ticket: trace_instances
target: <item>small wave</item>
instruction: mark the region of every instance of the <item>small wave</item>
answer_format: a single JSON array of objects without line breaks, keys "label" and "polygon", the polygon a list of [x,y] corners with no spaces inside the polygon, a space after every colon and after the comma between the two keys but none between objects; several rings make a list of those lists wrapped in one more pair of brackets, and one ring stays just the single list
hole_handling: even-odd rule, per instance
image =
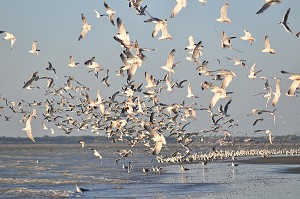
[{"label": "small wave", "polygon": [[73,196],[75,192],[71,191],[61,190],[41,190],[25,188],[17,187],[18,188],[0,189],[0,196],[3,197],[11,197],[15,196],[22,197],[34,197],[53,198],[68,198]]},{"label": "small wave", "polygon": [[[50,184],[54,185],[65,184],[63,185],[70,184],[75,184],[79,182],[78,180],[68,180],[48,179],[30,178],[0,178],[0,184]],[[82,182],[81,180],[80,182]]]}]

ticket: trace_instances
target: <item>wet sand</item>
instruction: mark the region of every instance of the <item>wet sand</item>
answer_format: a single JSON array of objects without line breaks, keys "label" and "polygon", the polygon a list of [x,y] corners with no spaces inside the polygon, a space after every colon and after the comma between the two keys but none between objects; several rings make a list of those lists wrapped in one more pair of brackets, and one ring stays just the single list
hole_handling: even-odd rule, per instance
[{"label": "wet sand", "polygon": [[[260,157],[256,157],[247,159],[239,160],[238,162],[242,164],[272,164],[291,165],[300,165],[300,160],[300,156],[296,155],[298,156],[278,156]],[[289,168],[281,170],[280,172],[293,174],[300,174],[300,166],[299,167]]]}]

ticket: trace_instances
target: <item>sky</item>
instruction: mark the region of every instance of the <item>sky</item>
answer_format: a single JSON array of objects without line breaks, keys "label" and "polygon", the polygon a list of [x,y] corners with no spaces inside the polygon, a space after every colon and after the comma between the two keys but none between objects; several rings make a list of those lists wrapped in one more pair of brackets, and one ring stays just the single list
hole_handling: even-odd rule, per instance
[{"label": "sky", "polygon": [[[215,20],[220,17],[220,8],[225,4],[226,0],[208,0],[207,4],[203,5],[196,0],[188,0],[186,5],[175,18],[170,18],[171,12],[176,4],[176,0],[144,0],[142,4],[152,16],[162,19],[168,19],[168,31],[172,36],[173,40],[158,40],[159,35],[153,38],[151,36],[155,23],[145,23],[149,16],[137,16],[135,10],[129,8],[127,0],[107,0],[106,2],[116,13],[115,20],[119,17],[123,22],[126,29],[129,33],[131,41],[137,40],[141,47],[157,49],[146,53],[147,58],[143,63],[142,67],[138,69],[133,79],[137,83],[147,84],[144,77],[145,70],[157,79],[162,79],[168,73],[159,67],[164,66],[171,50],[176,49],[174,61],[180,63],[174,68],[175,72],[171,77],[172,82],[186,79],[191,82],[193,93],[200,98],[186,98],[187,92],[187,82],[182,89],[175,89],[171,94],[164,90],[159,95],[160,102],[168,104],[184,102],[188,105],[196,102],[198,108],[208,107],[213,94],[210,90],[201,91],[200,82],[209,81],[218,86],[222,83],[206,76],[199,76],[196,70],[198,65],[185,59],[189,54],[184,49],[188,44],[188,36],[193,35],[196,43],[201,40],[203,45],[203,54],[198,61],[209,60],[208,70],[226,69],[232,71],[237,75],[226,89],[232,93],[232,102],[229,107],[230,118],[234,116],[239,125],[229,129],[234,136],[245,136],[265,135],[261,133],[253,133],[259,129],[270,129],[274,136],[293,134],[300,134],[300,97],[289,97],[285,95],[292,81],[288,79],[289,75],[281,74],[281,69],[300,74],[300,38],[294,37],[300,30],[299,14],[300,1],[290,0],[285,0],[280,4],[273,5],[262,14],[255,14],[265,2],[261,0],[250,1],[230,0],[227,15],[231,20],[231,24],[221,23]],[[115,72],[123,65],[119,56],[123,49],[113,38],[118,32],[117,26],[112,26],[107,17],[96,18],[95,9],[101,14],[105,13],[103,1],[97,0],[81,1],[77,0],[51,1],[40,1],[34,0],[22,1],[12,0],[2,2],[0,9],[0,30],[14,34],[17,40],[11,50],[9,41],[0,40],[1,67],[0,80],[0,106],[4,107],[0,117],[0,136],[26,137],[26,133],[22,129],[26,125],[20,122],[23,115],[19,113],[14,113],[6,106],[4,98],[9,101],[22,102],[45,101],[49,96],[45,96],[45,90],[41,89],[26,90],[22,88],[24,84],[33,73],[38,71],[40,76],[48,76],[53,77],[56,86],[64,86],[67,80],[66,76],[74,76],[80,82],[92,90],[87,92],[94,99],[99,88],[103,98],[107,99],[126,84],[126,77],[115,76]],[[277,105],[273,108],[270,103],[266,108],[266,100],[262,95],[253,96],[264,91],[264,81],[260,77],[266,76],[275,91],[275,76],[281,78],[281,96]],[[93,56],[103,68],[109,69],[109,78],[110,86],[106,87],[100,80],[107,75],[105,71],[101,71],[98,79],[82,64]],[[186,130],[197,131],[211,127],[211,121],[206,111],[198,111],[196,120],[191,122]],[[254,81],[248,78],[249,70],[241,66],[234,66],[233,62],[227,60],[226,57],[245,59],[247,65],[251,66],[256,63],[256,70],[262,70]],[[276,110],[276,125],[271,116],[264,114],[265,119],[256,126],[251,125],[258,116],[247,116],[253,108],[268,110]],[[43,130],[42,125],[44,109],[42,105],[38,110],[38,118],[32,122],[32,129],[34,136],[51,135],[50,131]],[[225,31],[227,35],[237,37],[231,41],[233,47],[239,51],[221,48],[221,43],[218,35]],[[78,41],[79,34],[82,30],[81,12],[93,27],[82,40]],[[288,21],[293,34],[287,33],[279,23],[289,7],[291,9]],[[267,34],[272,47],[277,51],[275,55],[260,52],[264,47],[264,38]],[[253,45],[240,39],[244,34],[243,29],[250,31],[255,40]],[[41,52],[38,56],[29,53],[33,41],[37,41],[37,45]],[[67,67],[70,55],[74,56],[76,62],[80,63],[77,68]],[[89,129],[85,131],[73,131],[70,135],[93,135]],[[48,60],[57,71],[57,80],[54,76],[53,71],[46,70]],[[55,130],[55,135],[64,135],[64,131],[58,130],[54,124],[47,124]],[[228,99],[221,99],[212,110],[217,113],[217,107],[221,104],[225,105]],[[34,84],[45,88],[45,81],[40,80]],[[5,116],[11,117],[9,121],[5,121]],[[122,102],[126,97],[119,97]],[[162,81],[158,87],[164,86]],[[32,111],[28,106],[25,110]],[[0,38],[6,36],[1,33]],[[220,65],[216,60],[220,59]]]}]

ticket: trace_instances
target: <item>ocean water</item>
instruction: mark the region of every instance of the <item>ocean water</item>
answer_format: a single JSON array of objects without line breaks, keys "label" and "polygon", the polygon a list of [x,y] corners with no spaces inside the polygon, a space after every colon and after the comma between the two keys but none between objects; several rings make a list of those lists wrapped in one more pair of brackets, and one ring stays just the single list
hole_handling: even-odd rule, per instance
[{"label": "ocean water", "polygon": [[[221,160],[210,162],[206,165],[196,163],[183,165],[191,170],[182,171],[179,164],[158,164],[153,155],[146,156],[143,147],[132,148],[134,155],[127,158],[122,158],[117,164],[113,161],[121,156],[115,152],[123,148],[109,144],[100,144],[92,146],[102,154],[102,159],[94,156],[93,151],[88,149],[91,145],[81,149],[81,145],[73,144],[32,144],[28,145],[0,145],[0,198],[296,198],[300,197],[300,174],[283,172],[287,169],[300,166],[296,164],[291,165],[285,164],[247,164],[241,163],[236,167],[231,167],[231,160]],[[144,174],[142,168],[150,168],[154,166],[162,167],[160,175],[150,171]],[[122,167],[130,162],[135,162],[134,166],[130,173]],[[76,185],[89,190],[83,193],[76,193]]]}]

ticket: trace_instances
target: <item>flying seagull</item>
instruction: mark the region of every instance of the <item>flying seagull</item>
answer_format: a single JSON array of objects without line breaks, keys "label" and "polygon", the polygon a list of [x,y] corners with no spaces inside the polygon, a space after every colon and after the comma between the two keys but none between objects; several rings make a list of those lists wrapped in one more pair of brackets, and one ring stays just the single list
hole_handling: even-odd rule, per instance
[{"label": "flying seagull", "polygon": [[167,62],[165,66],[161,66],[161,68],[167,71],[171,74],[171,73],[175,73],[173,69],[174,65],[175,65],[174,62],[174,56],[176,51],[175,50],[174,48],[170,53],[168,57]]},{"label": "flying seagull", "polygon": [[54,73],[57,80],[56,72],[56,70],[55,67],[54,69],[52,65],[48,60],[48,68],[47,66],[46,70],[52,70]]},{"label": "flying seagull", "polygon": [[30,51],[28,52],[36,55],[39,55],[39,51],[41,50],[37,49],[37,41],[35,41],[32,43],[32,47]]},{"label": "flying seagull", "polygon": [[222,7],[220,11],[220,16],[221,14],[220,18],[215,19],[219,22],[224,22],[228,24],[231,23],[230,17],[229,19],[227,16],[227,11],[229,3],[227,1]]},{"label": "flying seagull", "polygon": [[290,11],[290,7],[286,12],[283,17],[283,21],[280,21],[279,24],[281,24],[287,32],[291,34],[292,32],[290,28],[289,28],[287,24],[289,23],[287,22]]},{"label": "flying seagull", "polygon": [[300,87],[300,73],[293,73],[285,71],[281,71],[281,73],[285,74],[289,74],[292,75],[288,78],[293,81],[289,88],[288,92],[285,94],[288,96],[296,96],[295,93],[296,93],[296,89]]},{"label": "flying seagull", "polygon": [[275,50],[271,48],[270,43],[268,36],[265,36],[264,42],[265,48],[261,51],[264,52],[272,54],[275,54]]},{"label": "flying seagull", "polygon": [[105,1],[104,0],[104,5],[106,10],[107,16],[108,14],[109,19],[113,26],[115,26],[114,19],[114,15],[115,17],[116,12],[111,9]]},{"label": "flying seagull", "polygon": [[10,40],[11,44],[11,51],[13,47],[13,46],[16,41],[16,39],[14,35],[5,31],[0,31],[0,34],[4,33],[7,35],[2,39],[5,40]]},{"label": "flying seagull", "polygon": [[177,2],[176,6],[173,8],[170,18],[174,18],[181,10],[181,9],[186,7],[186,0],[176,0]]},{"label": "flying seagull", "polygon": [[249,41],[251,45],[252,45],[255,40],[252,36],[250,32],[244,29],[245,36],[241,37],[240,39],[247,41]]},{"label": "flying seagull", "polygon": [[152,138],[152,139],[155,143],[155,146],[152,152],[152,154],[157,155],[159,154],[162,148],[162,146],[166,144],[166,142],[165,137],[161,134],[160,134],[155,131],[149,126],[145,124],[144,123],[144,128],[151,134]]},{"label": "flying seagull", "polygon": [[69,62],[68,66],[72,68],[77,67],[77,65],[80,63],[76,63],[73,56],[71,55],[69,58]]},{"label": "flying seagull", "polygon": [[271,6],[275,4],[276,2],[277,4],[281,3],[281,0],[265,0],[265,3],[256,14],[261,14],[267,9]]},{"label": "flying seagull", "polygon": [[90,32],[92,25],[88,24],[85,16],[81,13],[82,23],[83,23],[82,28],[83,28],[82,32],[81,32],[79,37],[78,40],[79,41],[85,37],[89,30]]}]

